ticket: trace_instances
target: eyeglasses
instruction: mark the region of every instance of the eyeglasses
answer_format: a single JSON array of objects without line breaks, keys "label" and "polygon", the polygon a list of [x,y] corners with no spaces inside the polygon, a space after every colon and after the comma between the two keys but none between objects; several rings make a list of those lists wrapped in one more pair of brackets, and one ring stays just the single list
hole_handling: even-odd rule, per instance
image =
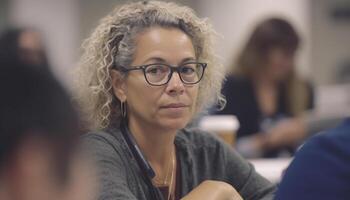
[{"label": "eyeglasses", "polygon": [[137,66],[128,68],[121,66],[119,69],[124,72],[127,73],[131,71],[138,70],[143,70],[144,76],[148,84],[155,86],[161,86],[167,84],[170,80],[174,72],[178,73],[181,81],[185,84],[190,85],[197,84],[202,79],[205,69],[207,65],[206,63],[191,62],[187,62],[179,66],[173,66],[161,63],[155,63],[141,66]]}]

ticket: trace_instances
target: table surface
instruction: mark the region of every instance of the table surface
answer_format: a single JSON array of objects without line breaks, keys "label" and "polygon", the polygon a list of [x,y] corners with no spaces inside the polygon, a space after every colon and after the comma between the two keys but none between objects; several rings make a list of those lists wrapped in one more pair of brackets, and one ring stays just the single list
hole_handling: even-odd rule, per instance
[{"label": "table surface", "polygon": [[248,161],[253,164],[257,172],[269,180],[274,183],[278,183],[281,179],[284,171],[289,165],[292,160],[292,158],[276,158],[274,159],[249,159]]}]

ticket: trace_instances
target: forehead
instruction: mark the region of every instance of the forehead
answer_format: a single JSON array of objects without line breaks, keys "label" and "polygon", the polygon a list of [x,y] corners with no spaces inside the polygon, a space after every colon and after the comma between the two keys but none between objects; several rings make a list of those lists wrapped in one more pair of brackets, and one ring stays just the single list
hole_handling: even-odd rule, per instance
[{"label": "forehead", "polygon": [[176,62],[180,60],[191,58],[195,59],[195,51],[190,37],[185,33],[179,29],[175,28],[152,27],[147,29],[139,34],[136,38],[136,47],[134,57],[134,62],[143,62],[153,58],[161,58],[169,62]]}]

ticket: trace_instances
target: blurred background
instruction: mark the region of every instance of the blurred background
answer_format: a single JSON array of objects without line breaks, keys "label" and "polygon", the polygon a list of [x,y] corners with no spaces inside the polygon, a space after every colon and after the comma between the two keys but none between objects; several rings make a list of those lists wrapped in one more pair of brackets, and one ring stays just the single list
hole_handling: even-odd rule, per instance
[{"label": "blurred background", "polygon": [[[221,58],[223,63],[228,66],[232,64],[240,52],[257,23],[269,17],[281,17],[289,21],[296,30],[301,39],[300,46],[296,55],[296,70],[300,76],[312,83],[314,90],[315,101],[314,110],[307,118],[308,130],[313,133],[336,125],[341,119],[350,114],[350,0],[344,0],[239,0],[177,0],[178,3],[189,6],[195,10],[200,17],[205,17],[209,19],[220,36],[217,42],[217,51]],[[40,33],[52,70],[67,88],[71,87],[72,79],[71,72],[79,58],[81,43],[92,31],[98,25],[98,20],[111,11],[116,4],[128,2],[124,0],[19,0],[0,0],[0,33],[11,27],[28,27],[33,28]]]},{"label": "blurred background", "polygon": [[[237,53],[256,23],[262,19],[271,16],[282,16],[291,21],[302,38],[302,46],[298,54],[298,70],[304,76],[309,78],[317,85],[327,85],[350,81],[348,77],[344,77],[350,62],[349,40],[350,30],[350,0],[297,0],[293,1],[283,0],[267,0],[263,1],[255,0],[221,0],[217,1],[205,0],[180,0],[176,2],[192,7],[201,17],[208,17],[222,38],[218,42],[218,52],[222,57],[223,63],[228,64]],[[99,1],[87,0],[0,0],[0,31],[9,26],[27,26],[34,27],[42,31],[49,56],[55,71],[61,79],[69,80],[67,72],[76,61],[79,55],[79,47],[83,39],[88,36],[91,31],[97,24],[99,19],[111,11],[116,4],[126,2],[122,0],[103,0]]]},{"label": "blurred background", "polygon": [[[312,81],[315,86],[328,86],[350,82],[350,42],[349,38],[350,32],[350,1],[346,0],[296,0],[292,1],[284,0],[221,0],[217,1],[207,0],[178,0],[181,4],[190,6],[202,17],[208,17],[218,32],[222,36],[217,43],[217,50],[224,64],[230,64],[246,41],[255,24],[265,18],[272,16],[281,16],[290,21],[300,35],[302,40],[300,49],[297,55],[297,69],[302,76]],[[71,79],[69,72],[79,57],[79,46],[97,24],[99,19],[107,14],[117,4],[127,2],[123,0],[102,0],[98,1],[90,0],[0,0],[0,32],[10,26],[21,27],[34,27],[42,33],[50,62],[54,71],[68,86]]]}]

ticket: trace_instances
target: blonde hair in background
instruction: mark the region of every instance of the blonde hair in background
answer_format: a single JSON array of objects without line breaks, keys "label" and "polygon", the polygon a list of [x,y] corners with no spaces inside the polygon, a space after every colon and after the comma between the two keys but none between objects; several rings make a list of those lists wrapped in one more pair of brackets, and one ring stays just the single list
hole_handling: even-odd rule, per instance
[{"label": "blonde hair in background", "polygon": [[308,109],[308,105],[309,105],[312,98],[311,93],[310,95],[309,89],[307,83],[295,75],[287,81],[286,88],[286,100],[288,111],[294,116],[300,116],[304,111]]},{"label": "blonde hair in background", "polygon": [[112,12],[101,20],[99,24],[90,37],[83,42],[83,54],[75,73],[75,97],[81,108],[89,129],[102,129],[108,127],[110,124],[119,123],[120,115],[120,101],[113,95],[112,90],[110,71],[113,66],[129,66],[132,61],[134,51],[136,47],[135,41],[135,37],[146,29],[155,26],[169,28],[177,28],[185,32],[192,40],[198,61],[208,63],[203,79],[199,84],[199,89],[195,113],[198,114],[213,104],[218,103],[223,106],[225,101],[221,94],[221,87],[225,74],[225,70],[215,54],[213,45],[216,34],[211,25],[207,19],[201,19],[196,16],[193,10],[185,6],[180,6],[174,3],[157,1],[144,1],[142,2],[135,2],[116,7]]}]

